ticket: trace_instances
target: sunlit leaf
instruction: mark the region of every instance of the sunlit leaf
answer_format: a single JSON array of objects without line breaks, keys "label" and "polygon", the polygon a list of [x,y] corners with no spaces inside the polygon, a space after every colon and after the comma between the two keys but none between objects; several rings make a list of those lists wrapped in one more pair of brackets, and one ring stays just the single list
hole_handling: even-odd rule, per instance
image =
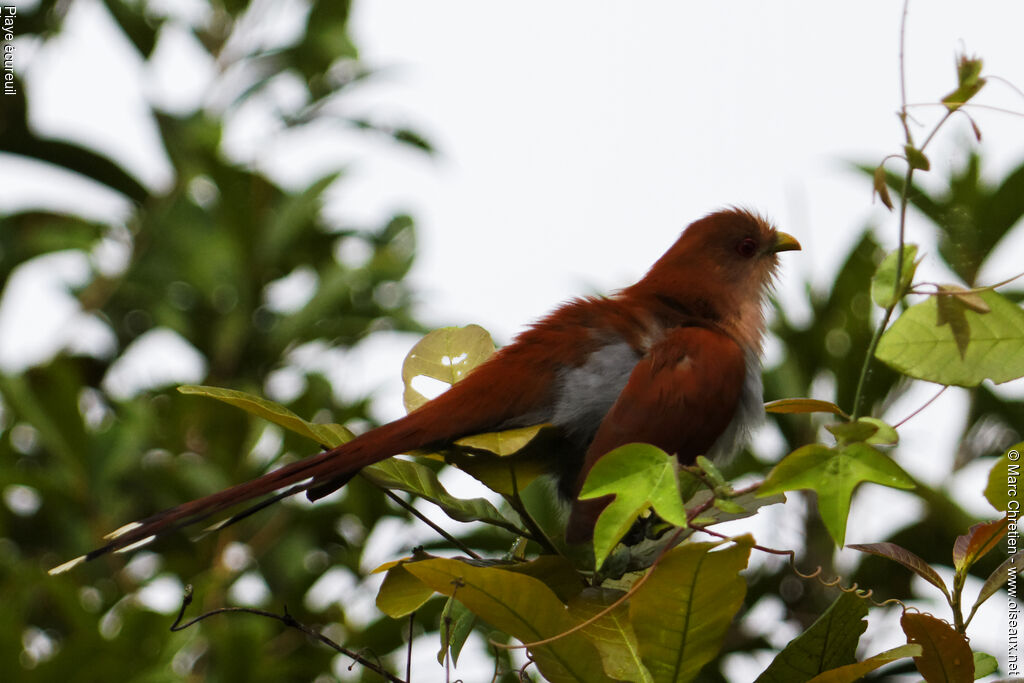
[{"label": "sunlit leaf", "polygon": [[492,432],[468,436],[457,440],[454,445],[471,449],[487,451],[499,456],[505,456],[514,454],[520,451],[534,439],[541,430],[551,425],[545,424],[535,425],[496,432]]},{"label": "sunlit leaf", "polygon": [[855,662],[856,649],[860,637],[867,627],[868,604],[853,593],[842,592],[823,615],[802,633],[791,641],[775,658],[767,669],[756,679],[756,683],[802,683],[825,671],[835,669]]},{"label": "sunlit leaf", "polygon": [[760,497],[791,490],[809,489],[817,492],[817,506],[822,519],[837,545],[843,546],[851,498],[855,488],[865,481],[895,488],[908,489],[914,488],[913,480],[890,458],[873,447],[863,443],[852,443],[832,448],[819,444],[812,444],[799,448],[776,465],[758,491]]},{"label": "sunlit leaf", "polygon": [[900,622],[910,644],[919,644],[923,649],[921,655],[915,657],[914,662],[922,676],[930,683],[971,683],[974,679],[974,659],[969,645],[964,635],[958,633],[947,623],[930,615],[920,613],[904,612]]},{"label": "sunlit leaf", "polygon": [[494,352],[494,344],[488,332],[478,325],[469,325],[464,327],[448,327],[432,331],[421,339],[410,351],[403,364],[402,376],[405,387],[403,399],[407,411],[411,412],[430,400],[412,385],[416,377],[424,376],[451,385],[463,378],[468,372],[482,363]]},{"label": "sunlit leaf", "polygon": [[400,618],[418,610],[435,592],[417,578],[404,569],[404,565],[400,564],[388,570],[376,597],[376,606],[384,613],[393,618]]},{"label": "sunlit leaf", "polygon": [[987,379],[1000,383],[1024,376],[1024,310],[991,290],[980,295],[992,311],[984,315],[972,310],[962,310],[964,328],[959,334],[967,337],[966,348],[962,354],[950,319],[940,319],[936,296],[906,310],[882,337],[875,355],[891,367],[912,377],[947,385],[972,387]]},{"label": "sunlit leaf", "polygon": [[715,543],[688,543],[669,551],[654,568],[646,582],[637,588],[629,604],[630,619],[639,642],[642,661],[656,681],[688,682],[697,677],[703,667],[717,655],[733,617],[742,604],[747,588],[739,572],[746,567],[753,539],[747,536],[735,540],[734,544],[724,548]]}]

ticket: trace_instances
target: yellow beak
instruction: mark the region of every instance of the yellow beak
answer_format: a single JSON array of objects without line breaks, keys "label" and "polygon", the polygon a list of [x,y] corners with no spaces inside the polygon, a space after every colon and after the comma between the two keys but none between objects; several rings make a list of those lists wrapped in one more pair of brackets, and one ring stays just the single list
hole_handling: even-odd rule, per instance
[{"label": "yellow beak", "polygon": [[774,244],[767,250],[771,253],[776,253],[786,251],[801,250],[801,245],[793,236],[783,232],[777,232]]}]

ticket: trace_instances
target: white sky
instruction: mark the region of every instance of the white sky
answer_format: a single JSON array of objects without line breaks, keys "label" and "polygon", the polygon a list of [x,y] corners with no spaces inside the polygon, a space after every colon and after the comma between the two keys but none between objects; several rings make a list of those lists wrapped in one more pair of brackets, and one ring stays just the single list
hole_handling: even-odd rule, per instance
[{"label": "white sky", "polygon": [[[243,110],[226,136],[229,154],[260,165],[287,185],[302,185],[343,164],[351,171],[331,196],[327,213],[347,223],[378,225],[395,210],[408,210],[418,218],[420,247],[412,277],[425,321],[432,324],[482,323],[503,343],[530,321],[571,296],[621,287],[641,276],[688,222],[720,206],[736,204],[756,209],[799,238],[805,251],[784,255],[779,294],[794,318],[806,312],[804,281],[827,282],[862,225],[874,220],[888,244],[895,245],[895,222],[871,197],[868,183],[846,167],[849,160],[873,162],[903,146],[896,116],[900,3],[892,0],[843,3],[750,0],[718,3],[570,1],[505,4],[444,1],[381,0],[357,3],[353,31],[366,63],[386,70],[344,102],[345,113],[370,114],[423,131],[441,150],[435,161],[360,134],[307,131],[283,134],[256,111]],[[184,30],[168,30],[151,66],[132,57],[96,0],[78,0],[60,46],[43,52],[20,40],[17,67],[27,72],[29,94],[50,105],[33,111],[33,123],[44,132],[81,138],[113,155],[156,188],[167,185],[170,170],[151,124],[139,116],[145,102],[132,97],[142,79],[150,98],[173,110],[216,98],[207,91],[213,72]],[[954,88],[954,54],[961,49],[985,57],[985,70],[1024,88],[1024,54],[1019,38],[1024,2],[919,0],[910,7],[906,59],[909,102],[933,102]],[[959,429],[962,398],[952,391],[902,430],[901,462],[917,476],[940,485]],[[375,337],[346,358],[335,374],[350,394],[383,388],[377,411],[384,419],[401,413],[399,363],[414,339],[395,335]],[[0,210],[54,202],[90,214],[118,205],[117,197],[88,185],[59,189],[27,163],[0,154]],[[24,330],[60,327],[75,312],[21,306],[16,318],[9,289],[0,314],[0,362],[12,369],[38,358],[40,340],[29,339]],[[918,508],[910,497],[866,486],[855,501],[848,542],[872,542]],[[989,178],[1024,161],[1024,119],[976,109]],[[996,596],[976,622],[998,626],[974,641],[1003,660],[1004,597]],[[961,119],[929,151],[933,169],[941,173],[960,158],[957,142],[971,137]],[[1018,229],[981,278],[994,282],[1021,271],[1022,235]],[[936,262],[933,236],[925,224],[914,221],[909,233],[926,254],[920,279],[952,280]],[[982,469],[969,469],[954,482],[958,499],[978,514],[988,514],[978,500]],[[1024,112],[1024,96],[994,81],[979,99],[987,104]],[[885,416],[896,422],[931,395],[924,386]],[[271,92],[278,106],[295,106],[295,89],[283,80]],[[781,516],[763,525],[783,536],[798,526]],[[940,109],[919,108],[918,138]],[[184,46],[189,55],[182,64],[164,58]],[[75,264],[63,263],[64,278],[79,277]],[[880,637],[876,651],[895,644],[891,637]],[[1007,389],[1021,396],[1021,380]],[[897,506],[879,516],[882,503]]]}]

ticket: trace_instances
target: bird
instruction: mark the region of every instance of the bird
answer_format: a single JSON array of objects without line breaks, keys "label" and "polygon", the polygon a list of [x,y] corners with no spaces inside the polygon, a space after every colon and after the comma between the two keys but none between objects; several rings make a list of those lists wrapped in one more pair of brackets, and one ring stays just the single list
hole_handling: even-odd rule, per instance
[{"label": "bird", "polygon": [[779,267],[778,253],[802,248],[797,240],[751,210],[732,207],[710,213],[690,224],[639,281],[605,297],[574,298],[534,323],[444,392],[403,417],[366,432],[341,445],[284,466],[259,477],[125,525],[106,537],[108,543],[50,571],[56,574],[110,552],[129,550],[243,503],[257,503],[233,520],[300,491],[314,501],[344,485],[363,467],[402,453],[443,447],[468,435],[548,423],[559,436],[548,460],[559,494],[569,504],[566,539],[573,544],[588,541],[606,500],[576,500],[588,472],[602,456],[628,443],[648,443],[676,456],[681,464],[692,464],[699,454],[714,458],[734,451],[763,413],[760,359],[767,299]]}]

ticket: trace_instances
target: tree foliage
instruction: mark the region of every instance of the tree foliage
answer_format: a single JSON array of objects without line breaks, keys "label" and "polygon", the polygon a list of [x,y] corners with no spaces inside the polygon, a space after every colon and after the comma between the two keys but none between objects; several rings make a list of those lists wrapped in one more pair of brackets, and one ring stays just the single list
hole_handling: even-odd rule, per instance
[{"label": "tree foliage", "polygon": [[[437,639],[439,667],[454,666],[470,637],[492,644],[498,680],[602,681],[720,681],[730,655],[780,649],[758,681],[852,681],[876,671],[916,671],[927,680],[967,681],[995,670],[991,655],[972,651],[966,634],[978,607],[1000,590],[1010,572],[997,550],[1008,531],[1006,488],[1024,420],[1022,402],[999,397],[987,384],[1024,376],[1021,291],[977,283],[979,269],[1024,215],[1024,164],[995,185],[983,180],[974,150],[942,191],[929,193],[913,180],[930,169],[925,143],[915,143],[904,106],[903,176],[882,165],[863,168],[887,207],[917,207],[939,236],[939,254],[922,254],[905,239],[901,213],[899,249],[884,255],[874,230],[865,228],[826,290],[808,287],[810,317],[798,324],[776,309],[771,329],[786,352],[764,375],[769,414],[789,456],[748,450],[722,471],[705,459],[681,468],[669,455],[642,444],[624,446],[596,466],[584,489],[594,495],[615,495],[587,548],[565,546],[541,466],[553,448],[546,425],[467,437],[446,450],[371,465],[338,496],[315,506],[287,504],[197,540],[170,538],[124,563],[110,557],[50,579],[44,573],[121,523],[262,473],[269,465],[350,440],[346,421],[366,418],[367,402],[342,403],[322,375],[307,370],[295,395],[265,399],[267,374],[294,365],[294,351],[302,344],[344,349],[378,329],[418,330],[403,279],[413,257],[413,223],[407,215],[367,229],[329,224],[320,213],[325,191],[346,178],[336,170],[300,189],[282,188],[261,171],[226,159],[221,142],[232,111],[284,74],[302,80],[306,103],[297,111],[277,113],[284,128],[336,122],[326,106],[368,75],[347,33],[347,3],[312,2],[302,38],[284,47],[241,54],[224,49],[245,30],[252,5],[214,3],[214,21],[190,29],[212,57],[234,60],[221,76],[237,95],[230,105],[180,114],[152,111],[175,172],[172,188],[156,193],[114,161],[78,142],[41,139],[32,129],[22,94],[0,112],[0,149],[82,174],[132,200],[131,217],[105,221],[35,209],[1,217],[0,272],[7,283],[20,267],[72,249],[94,264],[86,281],[69,293],[83,312],[109,329],[110,351],[86,353],[68,347],[23,372],[0,375],[4,431],[0,446],[0,485],[10,514],[0,519],[3,556],[0,663],[41,680],[335,680],[350,659],[270,619],[220,613],[182,631],[167,632],[175,607],[155,608],[151,597],[159,587],[191,585],[200,612],[239,602],[243,583],[266,586],[259,604],[359,659],[353,676],[360,680],[406,680],[397,661],[410,634]],[[985,495],[995,510],[990,519],[975,519],[942,492],[917,481],[900,466],[899,428],[880,419],[915,380],[966,387],[971,404],[954,467],[985,457],[994,464]],[[835,548],[844,544],[856,490],[864,483],[912,491],[926,507],[920,519],[875,542],[853,545],[865,558],[836,592],[802,570],[833,577]],[[414,347],[401,371],[408,411],[427,400],[413,385],[418,376],[456,383],[495,350],[485,330],[472,326],[435,330]],[[158,382],[122,395],[107,379],[141,341],[156,332],[175,335],[203,360],[202,382],[174,389]],[[913,599],[910,577],[920,576],[948,605],[947,619],[906,611],[901,620],[907,641],[856,659],[870,603],[849,589],[854,581],[884,598]],[[475,522],[455,535],[436,528],[437,538],[366,575],[364,540],[395,519],[413,519],[409,497],[427,502],[454,520]],[[802,517],[806,542],[801,548],[766,549],[747,534],[731,537],[714,528],[801,495],[814,490],[819,513]],[[143,58],[153,51],[167,20],[115,0],[104,4]],[[778,649],[748,626],[747,615],[761,602],[781,602],[800,635]],[[980,60],[962,59],[938,129],[953,115],[966,116],[985,83]],[[461,468],[495,492],[491,500],[453,496],[437,475],[445,464]],[[315,283],[303,304],[273,306],[267,292],[300,270]],[[19,15],[22,28],[48,40],[61,28],[61,8],[42,8]],[[430,144],[412,131],[353,119],[339,121],[429,153]],[[914,279],[921,258],[940,258],[962,282],[936,285]],[[124,266],[112,271],[95,266],[95,252],[113,242],[127,252]],[[355,265],[336,258],[340,246],[356,241],[367,257]],[[325,597],[329,580],[353,586],[339,599]],[[789,554],[790,565],[753,562],[764,553]],[[376,590],[376,611],[367,617],[358,599]],[[970,575],[983,583],[973,602],[964,592]],[[826,377],[835,395],[808,398]],[[950,583],[934,567],[950,567]]]}]

